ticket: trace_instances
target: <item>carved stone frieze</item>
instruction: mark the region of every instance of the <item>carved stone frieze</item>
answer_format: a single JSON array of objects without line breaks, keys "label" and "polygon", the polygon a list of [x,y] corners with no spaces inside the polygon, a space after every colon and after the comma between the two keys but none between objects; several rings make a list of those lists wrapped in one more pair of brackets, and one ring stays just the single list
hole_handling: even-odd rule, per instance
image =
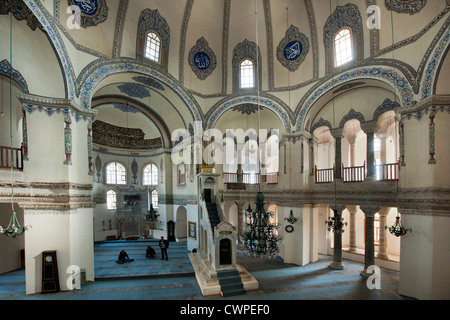
[{"label": "carved stone frieze", "polygon": [[[95,207],[92,197],[92,184],[59,183],[39,182],[20,182],[16,181],[14,184],[14,199],[22,209],[47,210],[66,210],[82,208],[91,208]],[[11,191],[12,189],[11,182],[4,182],[0,181],[0,202],[11,202]]]}]

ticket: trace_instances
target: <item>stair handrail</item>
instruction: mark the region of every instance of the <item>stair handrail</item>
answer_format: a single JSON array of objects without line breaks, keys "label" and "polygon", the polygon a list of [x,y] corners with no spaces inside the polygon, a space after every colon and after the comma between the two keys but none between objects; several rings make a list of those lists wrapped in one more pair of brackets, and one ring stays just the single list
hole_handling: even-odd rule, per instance
[{"label": "stair handrail", "polygon": [[221,222],[226,221],[226,218],[218,195],[216,195],[215,200],[220,221]]},{"label": "stair handrail", "polygon": [[202,225],[206,228],[208,240],[208,250],[211,254],[212,258],[214,256],[215,252],[214,237],[214,233],[212,229],[211,223],[209,218],[209,214],[203,194],[200,194],[200,202],[199,200],[200,206],[200,210],[202,210],[202,218],[207,223],[202,223]]}]

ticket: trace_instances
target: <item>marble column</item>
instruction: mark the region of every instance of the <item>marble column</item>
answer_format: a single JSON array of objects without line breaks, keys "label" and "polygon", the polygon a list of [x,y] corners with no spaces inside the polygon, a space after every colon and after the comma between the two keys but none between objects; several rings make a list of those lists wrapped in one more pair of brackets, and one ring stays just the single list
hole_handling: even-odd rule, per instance
[{"label": "marble column", "polygon": [[372,179],[373,181],[376,177],[376,171],[375,164],[376,166],[374,147],[374,143],[376,128],[376,122],[370,122],[362,124],[361,125],[362,130],[366,133],[367,137],[367,154],[366,158],[367,164],[367,173],[366,175],[367,179]]},{"label": "marble column", "polygon": [[358,210],[359,206],[353,206],[347,205],[346,207],[349,212],[349,219],[350,245],[349,249],[351,252],[355,252],[357,248],[356,241],[356,214]]},{"label": "marble column", "polygon": [[369,277],[373,274],[366,271],[371,266],[375,265],[374,242],[374,221],[375,215],[379,209],[376,207],[361,207],[361,209],[365,215],[365,250],[364,269],[360,272],[361,276],[365,277]]},{"label": "marble column", "polygon": [[379,244],[378,251],[376,255],[377,258],[384,259],[388,259],[388,256],[386,252],[387,246],[387,230],[385,229],[387,216],[389,213],[391,208],[389,207],[382,207],[378,212],[380,219],[380,227]]},{"label": "marble column", "polygon": [[334,243],[333,262],[329,266],[330,268],[338,270],[342,270],[345,268],[342,259],[342,235],[343,229],[342,218],[342,214],[343,208],[338,210],[334,210],[334,227],[330,228],[334,231]]},{"label": "marble column", "polygon": [[336,129],[331,131],[332,136],[335,140],[335,171],[336,175],[335,178],[338,179],[342,179],[342,133],[343,129]]}]

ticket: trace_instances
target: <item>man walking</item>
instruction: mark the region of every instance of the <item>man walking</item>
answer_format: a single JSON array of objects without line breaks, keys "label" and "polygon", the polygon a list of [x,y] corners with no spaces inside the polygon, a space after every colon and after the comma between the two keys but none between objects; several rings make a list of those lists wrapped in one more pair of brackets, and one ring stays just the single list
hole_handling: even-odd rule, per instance
[{"label": "man walking", "polygon": [[169,242],[166,240],[165,240],[163,236],[161,236],[161,240],[159,241],[159,245],[161,249],[161,256],[162,256],[161,260],[164,260],[164,256],[165,256],[165,260],[168,260],[167,251],[167,250],[169,246]]}]

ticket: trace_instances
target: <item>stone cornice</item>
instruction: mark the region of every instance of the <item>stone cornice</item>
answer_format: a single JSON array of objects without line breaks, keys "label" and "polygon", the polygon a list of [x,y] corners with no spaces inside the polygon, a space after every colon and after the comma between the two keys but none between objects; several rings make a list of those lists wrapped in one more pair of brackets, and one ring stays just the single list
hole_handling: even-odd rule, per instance
[{"label": "stone cornice", "polygon": [[17,93],[17,97],[22,104],[26,104],[37,105],[45,107],[56,108],[68,108],[77,114],[82,116],[86,116],[93,119],[98,115],[98,111],[96,110],[85,108],[77,104],[73,101],[68,99],[55,98],[49,97],[45,97],[34,95],[22,93]]},{"label": "stone cornice", "polygon": [[414,105],[413,106],[401,107],[396,110],[397,114],[405,114],[417,112],[421,111],[431,106],[450,106],[450,95],[434,95],[430,97],[429,97]]},{"label": "stone cornice", "polygon": [[80,208],[93,208],[95,205],[92,200],[92,184],[60,183],[36,182],[14,182],[14,190],[12,186],[11,182],[6,182],[0,181],[0,202],[6,203],[11,201],[13,189],[14,191],[14,202],[24,209],[43,210],[68,210]]},{"label": "stone cornice", "polygon": [[[450,215],[450,189],[446,188],[404,188],[399,190],[397,199],[396,182],[370,182],[371,183],[345,184],[339,183],[335,192],[334,184],[326,185],[318,185],[308,190],[300,190],[302,189],[291,190],[276,189],[270,190],[262,190],[265,196],[265,200],[267,204],[276,204],[280,206],[293,206],[295,207],[313,205],[324,205],[337,206],[352,205],[370,207],[397,207],[402,214],[429,215],[446,216]],[[224,190],[224,201],[243,201],[251,204],[255,202],[256,191],[252,190],[238,191]],[[376,183],[380,186],[375,187]]]}]

